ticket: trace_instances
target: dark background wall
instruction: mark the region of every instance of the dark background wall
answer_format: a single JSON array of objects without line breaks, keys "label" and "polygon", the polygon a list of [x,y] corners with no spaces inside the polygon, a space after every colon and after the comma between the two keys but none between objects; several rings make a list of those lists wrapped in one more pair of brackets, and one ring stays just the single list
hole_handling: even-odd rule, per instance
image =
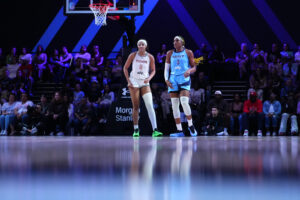
[{"label": "dark background wall", "polygon": [[[45,0],[13,1],[1,0],[0,5],[1,34],[0,41],[0,46],[6,51],[13,46],[20,48],[24,46],[32,50],[44,33],[47,28],[63,5],[63,0]],[[170,5],[167,0],[160,0],[137,34],[137,38],[141,37],[147,39],[150,45],[150,51],[154,52],[158,51],[162,43],[166,43],[169,49],[172,47],[172,40],[175,35],[181,35],[185,37],[188,48],[195,50],[199,48],[185,27],[181,22]],[[216,44],[220,45],[227,56],[233,55],[239,48],[239,44],[225,25],[212,6],[209,0],[181,0],[181,2],[203,34],[207,39],[211,45]],[[222,1],[235,20],[240,29],[244,32],[251,43],[259,43],[264,50],[269,50],[273,42],[278,43],[284,42],[279,39],[255,6],[252,0],[224,0]],[[91,23],[93,19],[93,15],[75,15],[73,16],[68,16],[64,23],[46,49],[48,50],[65,45],[72,50],[75,46]],[[299,11],[298,1],[290,0],[265,0],[281,24],[292,38],[296,44],[300,44]],[[111,52],[113,48],[124,32],[124,27],[120,25],[117,21],[108,20],[108,26],[101,28],[91,42],[89,47],[95,44],[99,44],[102,51],[107,55]]]}]

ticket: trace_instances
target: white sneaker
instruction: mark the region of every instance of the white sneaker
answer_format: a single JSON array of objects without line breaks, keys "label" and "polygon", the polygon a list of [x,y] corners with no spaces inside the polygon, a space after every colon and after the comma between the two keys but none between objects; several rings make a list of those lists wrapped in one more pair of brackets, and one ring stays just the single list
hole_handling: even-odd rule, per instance
[{"label": "white sneaker", "polygon": [[262,131],[260,130],[258,130],[257,136],[260,137],[262,137]]},{"label": "white sneaker", "polygon": [[267,131],[266,134],[266,136],[270,136],[271,135],[270,131]]},{"label": "white sneaker", "polygon": [[7,130],[4,130],[2,134],[4,136],[8,135],[7,134]]},{"label": "white sneaker", "polygon": [[222,132],[219,132],[215,135],[219,136],[223,136],[224,134],[223,130]]},{"label": "white sneaker", "polygon": [[226,130],[223,131],[224,135],[224,136],[228,136],[229,135],[227,131],[228,130],[224,131]]},{"label": "white sneaker", "polygon": [[0,133],[0,135],[3,135],[4,130],[3,129]]},{"label": "white sneaker", "polygon": [[57,136],[64,136],[64,132],[61,131],[57,133]]},{"label": "white sneaker", "polygon": [[33,135],[37,133],[38,131],[38,130],[35,126],[33,129],[32,127],[31,134]]},{"label": "white sneaker", "polygon": [[248,130],[246,130],[248,129],[244,130],[244,132],[243,136],[248,136],[249,134]]},{"label": "white sneaker", "polygon": [[273,130],[272,136],[276,136],[278,134],[274,131]]}]

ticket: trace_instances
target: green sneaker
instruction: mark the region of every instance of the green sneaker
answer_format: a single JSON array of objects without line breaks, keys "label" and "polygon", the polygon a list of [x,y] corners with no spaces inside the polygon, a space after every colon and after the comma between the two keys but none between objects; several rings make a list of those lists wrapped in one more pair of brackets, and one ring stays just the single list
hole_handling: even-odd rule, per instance
[{"label": "green sneaker", "polygon": [[152,134],[152,137],[159,137],[163,136],[163,133],[160,132],[156,130],[154,130]]},{"label": "green sneaker", "polygon": [[135,130],[133,134],[133,137],[139,137],[139,130]]}]

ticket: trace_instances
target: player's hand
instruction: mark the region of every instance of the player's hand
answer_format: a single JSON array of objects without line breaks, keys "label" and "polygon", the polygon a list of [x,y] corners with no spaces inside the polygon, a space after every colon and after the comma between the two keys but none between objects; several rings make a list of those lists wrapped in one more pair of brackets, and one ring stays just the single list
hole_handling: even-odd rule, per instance
[{"label": "player's hand", "polygon": [[164,81],[166,82],[167,86],[171,88],[172,90],[173,88],[173,87],[170,81],[168,80]]},{"label": "player's hand", "polygon": [[190,71],[188,69],[184,74],[185,79],[186,78],[190,76]]},{"label": "player's hand", "polygon": [[128,81],[128,86],[127,84],[128,88],[133,88],[133,83],[132,85],[131,81]]},{"label": "player's hand", "polygon": [[143,81],[145,82],[143,83],[148,84],[150,80],[148,79],[150,78],[148,78]]}]

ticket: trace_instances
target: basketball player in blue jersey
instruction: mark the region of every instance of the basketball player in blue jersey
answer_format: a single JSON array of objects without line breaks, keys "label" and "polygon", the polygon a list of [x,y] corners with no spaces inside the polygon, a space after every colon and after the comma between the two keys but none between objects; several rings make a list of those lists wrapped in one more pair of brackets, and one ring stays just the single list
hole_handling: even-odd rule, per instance
[{"label": "basketball player in blue jersey", "polygon": [[173,114],[178,132],[170,134],[171,137],[185,137],[183,131],[180,118],[180,111],[179,106],[181,102],[182,107],[188,122],[188,129],[192,137],[193,136],[197,136],[197,132],[193,124],[191,111],[189,103],[189,93],[191,85],[191,81],[190,74],[196,72],[196,66],[194,62],[194,55],[192,51],[184,47],[185,43],[184,39],[180,36],[176,36],[173,43],[175,49],[167,52],[166,58],[164,75],[165,79],[171,99]]}]

